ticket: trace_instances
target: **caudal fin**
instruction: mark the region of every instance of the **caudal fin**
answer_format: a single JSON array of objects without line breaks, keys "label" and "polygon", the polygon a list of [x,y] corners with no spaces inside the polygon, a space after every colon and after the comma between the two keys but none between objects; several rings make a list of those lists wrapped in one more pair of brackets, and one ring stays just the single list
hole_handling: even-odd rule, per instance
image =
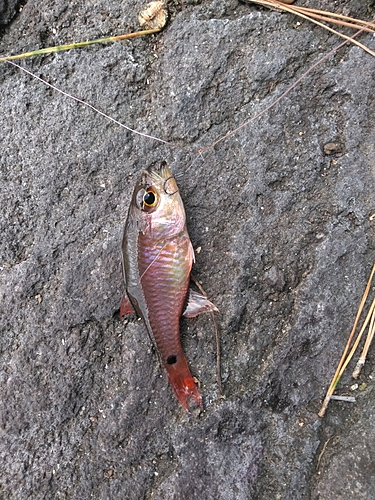
[{"label": "caudal fin", "polygon": [[201,397],[193,378],[192,378],[185,356],[182,355],[172,364],[165,363],[164,366],[167,373],[168,379],[177,399],[185,410],[189,412],[188,403],[188,397],[192,399],[203,408]]}]

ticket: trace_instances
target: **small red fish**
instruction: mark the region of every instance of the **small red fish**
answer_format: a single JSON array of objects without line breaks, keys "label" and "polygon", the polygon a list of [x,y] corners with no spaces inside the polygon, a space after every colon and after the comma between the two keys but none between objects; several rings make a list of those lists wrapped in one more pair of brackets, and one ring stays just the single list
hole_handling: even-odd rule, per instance
[{"label": "small red fish", "polygon": [[194,261],[194,251],[187,231],[184,207],[174,176],[166,165],[162,164],[160,168],[153,167],[143,172],[135,187],[127,218],[122,245],[123,261],[126,289],[120,305],[120,316],[136,312],[143,319],[150,336],[154,340],[169,381],[180,404],[188,411],[187,396],[191,397],[197,403],[202,406],[201,397],[191,375],[180,341],[180,316],[193,317],[203,312],[219,310],[206,297],[189,288],[191,268]]}]

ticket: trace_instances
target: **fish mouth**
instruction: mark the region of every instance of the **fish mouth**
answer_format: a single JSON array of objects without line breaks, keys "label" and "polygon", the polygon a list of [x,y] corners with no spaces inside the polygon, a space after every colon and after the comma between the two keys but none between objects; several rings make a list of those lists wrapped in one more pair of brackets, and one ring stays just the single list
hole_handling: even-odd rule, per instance
[{"label": "fish mouth", "polygon": [[160,165],[151,165],[151,166],[147,168],[146,172],[154,181],[158,182],[167,180],[168,178],[172,178],[174,177],[166,162],[162,161]]},{"label": "fish mouth", "polygon": [[161,184],[163,190],[167,195],[171,195],[176,194],[179,190],[176,182],[175,177],[169,168],[166,162],[164,161],[159,165],[153,165],[147,168],[144,174],[148,180],[152,183]]}]

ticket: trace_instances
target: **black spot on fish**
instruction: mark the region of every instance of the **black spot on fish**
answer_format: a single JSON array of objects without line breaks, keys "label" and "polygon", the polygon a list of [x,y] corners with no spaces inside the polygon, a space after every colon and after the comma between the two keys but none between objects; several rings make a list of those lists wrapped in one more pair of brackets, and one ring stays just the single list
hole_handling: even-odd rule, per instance
[{"label": "black spot on fish", "polygon": [[171,356],[168,356],[167,360],[167,364],[171,365],[176,363],[177,361],[177,356],[173,355],[169,355]]}]

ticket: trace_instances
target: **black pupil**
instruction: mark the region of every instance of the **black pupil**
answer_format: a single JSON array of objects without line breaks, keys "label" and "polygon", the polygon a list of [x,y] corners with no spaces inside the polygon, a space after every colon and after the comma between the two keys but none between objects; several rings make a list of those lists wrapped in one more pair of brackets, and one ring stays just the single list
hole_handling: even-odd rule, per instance
[{"label": "black pupil", "polygon": [[177,357],[174,355],[170,355],[167,359],[167,364],[170,364],[171,365],[176,363],[177,361]]},{"label": "black pupil", "polygon": [[151,192],[146,192],[144,195],[143,200],[146,205],[153,205],[155,201],[155,195],[154,193],[150,191]]}]

